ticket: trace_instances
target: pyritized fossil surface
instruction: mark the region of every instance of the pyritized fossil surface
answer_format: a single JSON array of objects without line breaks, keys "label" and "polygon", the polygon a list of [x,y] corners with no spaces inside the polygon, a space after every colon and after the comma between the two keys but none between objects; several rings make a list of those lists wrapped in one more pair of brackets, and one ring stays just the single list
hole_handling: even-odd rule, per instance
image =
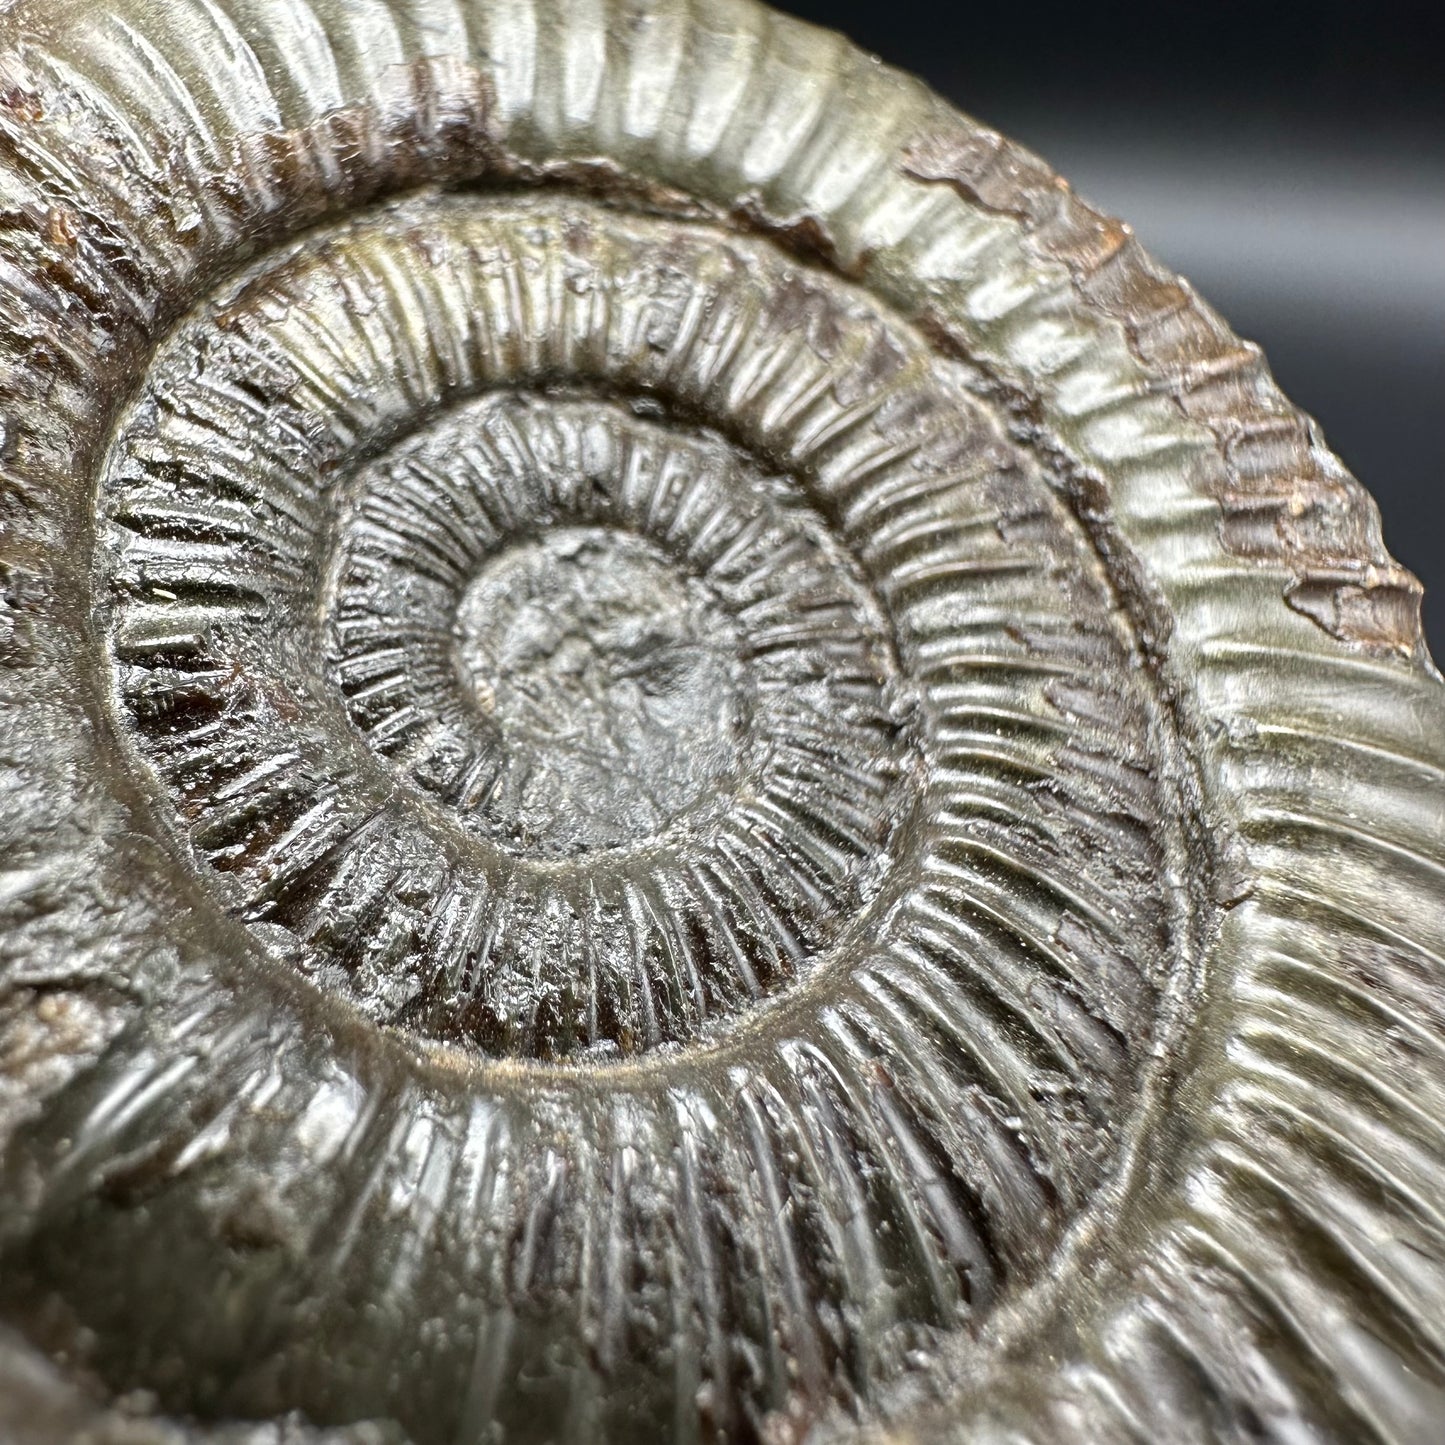
[{"label": "pyritized fossil surface", "polygon": [[741,0],[22,0],[0,14],[0,1419],[18,1442],[505,1442],[885,1440],[1439,1442],[1445,1406],[1445,694],[1419,633],[1417,584],[1384,553],[1372,502],[1274,386],[1258,353],[1031,156],[835,38]]}]

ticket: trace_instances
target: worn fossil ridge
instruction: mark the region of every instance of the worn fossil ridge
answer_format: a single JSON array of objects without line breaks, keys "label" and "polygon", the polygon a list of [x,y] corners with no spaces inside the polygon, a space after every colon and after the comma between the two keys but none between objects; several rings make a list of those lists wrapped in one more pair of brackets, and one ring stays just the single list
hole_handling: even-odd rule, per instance
[{"label": "worn fossil ridge", "polygon": [[1275,387],[1258,353],[1029,155],[834,37],[737,0],[17,0],[0,20],[0,1435],[27,1445],[518,1445],[548,1441],[1439,1442],[1445,1419],[1445,692],[1421,641],[1417,584],[1384,553],[1372,502]]}]

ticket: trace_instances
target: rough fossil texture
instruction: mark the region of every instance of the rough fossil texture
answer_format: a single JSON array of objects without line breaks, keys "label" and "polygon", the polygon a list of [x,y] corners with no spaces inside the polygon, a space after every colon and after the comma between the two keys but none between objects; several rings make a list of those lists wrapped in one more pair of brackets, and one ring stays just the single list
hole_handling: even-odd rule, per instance
[{"label": "rough fossil texture", "polygon": [[0,1422],[22,1445],[452,1445],[622,1441],[1317,1442],[1437,1445],[1445,1418],[1445,692],[1420,639],[1417,584],[1383,552],[1373,505],[1274,386],[1258,354],[1031,157],[832,36],[735,0],[17,0],[0,14]]}]

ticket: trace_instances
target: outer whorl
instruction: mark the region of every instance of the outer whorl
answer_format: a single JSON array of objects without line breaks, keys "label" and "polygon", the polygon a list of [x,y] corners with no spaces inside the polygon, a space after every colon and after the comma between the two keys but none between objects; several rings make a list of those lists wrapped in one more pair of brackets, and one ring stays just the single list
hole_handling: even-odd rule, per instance
[{"label": "outer whorl", "polygon": [[1419,634],[1417,584],[1384,553],[1372,503],[1275,387],[1258,353],[1032,157],[832,36],[734,0],[17,0],[0,18],[0,1058],[0,1422],[21,1442],[800,1440],[1439,1442],[1445,1410],[1445,695]]}]

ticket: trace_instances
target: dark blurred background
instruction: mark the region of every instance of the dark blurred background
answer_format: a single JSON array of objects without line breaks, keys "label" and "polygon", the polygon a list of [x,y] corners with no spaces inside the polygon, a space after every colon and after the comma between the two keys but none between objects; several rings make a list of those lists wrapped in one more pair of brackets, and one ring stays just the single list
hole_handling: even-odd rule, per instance
[{"label": "dark blurred background", "polygon": [[1379,0],[1316,0],[1310,4],[1096,0],[965,0],[779,0],[782,9],[842,31],[886,60],[921,75],[962,109],[1038,151],[1091,202],[1128,220],[1155,255],[1191,280],[1239,333],[1261,343],[1286,394],[1320,421],[1329,442],[1382,505],[1387,545],[1426,583],[1426,626],[1437,662],[1445,663],[1445,4]]}]

